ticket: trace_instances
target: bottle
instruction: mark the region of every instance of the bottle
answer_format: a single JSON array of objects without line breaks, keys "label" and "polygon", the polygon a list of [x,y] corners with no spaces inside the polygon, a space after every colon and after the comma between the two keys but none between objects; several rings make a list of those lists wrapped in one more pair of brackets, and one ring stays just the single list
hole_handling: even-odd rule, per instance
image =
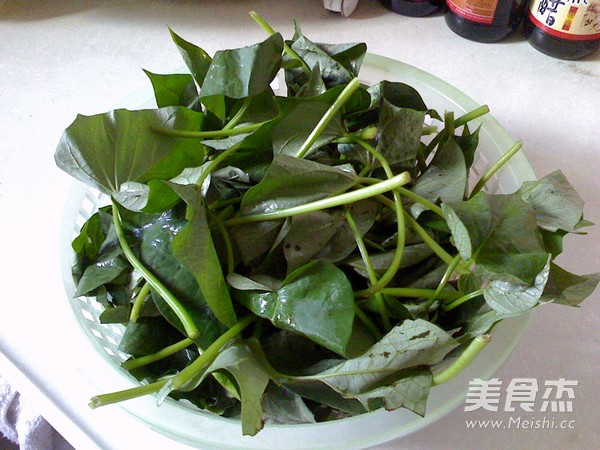
[{"label": "bottle", "polygon": [[445,20],[450,29],[460,36],[475,41],[488,43],[498,41],[506,37],[519,26],[523,18],[525,7],[524,0],[445,0]]},{"label": "bottle", "polygon": [[530,44],[539,51],[555,58],[571,60],[583,58],[600,47],[600,0],[532,0],[525,18],[524,31]]},{"label": "bottle", "polygon": [[442,4],[443,0],[380,0],[383,5],[390,10],[401,15],[415,17],[421,17],[429,15],[442,9]]}]

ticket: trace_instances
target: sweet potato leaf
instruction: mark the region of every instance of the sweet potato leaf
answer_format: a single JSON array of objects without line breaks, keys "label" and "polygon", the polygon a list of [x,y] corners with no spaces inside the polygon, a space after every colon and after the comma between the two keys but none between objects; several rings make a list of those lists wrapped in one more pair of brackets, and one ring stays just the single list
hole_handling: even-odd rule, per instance
[{"label": "sweet potato leaf", "polygon": [[183,39],[172,30],[169,30],[172,40],[176,45],[184,61],[197,85],[201,87],[203,83],[210,66],[212,59],[203,49]]},{"label": "sweet potato leaf", "polygon": [[280,34],[276,33],[260,43],[242,48],[227,50],[223,50],[216,52],[208,69],[205,78],[201,84],[200,99],[205,106],[220,119],[224,119],[226,115],[225,104],[225,99],[240,99],[259,95],[269,88],[272,82],[281,66],[283,45],[283,40]]},{"label": "sweet potato leaf", "polygon": [[[485,159],[475,153],[486,124],[472,125],[488,108],[479,107],[455,120],[452,110],[442,116],[427,106],[418,91],[405,83],[383,80],[371,87],[357,83],[366,45],[314,43],[296,26],[294,37],[287,42],[255,13],[251,14],[270,36],[255,45],[217,52],[214,57],[169,30],[190,74],[155,74],[147,71],[158,108],[138,111],[117,110],[88,117],[80,116],[65,130],[54,157],[59,168],[111,197],[112,205],[91,216],[73,242],[76,295],[92,296],[106,308],[100,321],[127,325],[120,349],[135,357],[123,365],[145,386],[93,398],[93,406],[155,392],[161,402],[167,395],[227,417],[241,417],[243,434],[255,435],[265,423],[312,423],[381,409],[407,408],[422,416],[439,362],[457,357],[475,337],[488,332],[500,320],[522,314],[544,302],[577,306],[598,287],[600,274],[573,275],[553,262],[562,251],[563,237],[592,224],[583,219],[583,202],[561,172],[525,184],[513,194],[467,194],[470,166]],[[287,95],[275,96],[275,76],[284,69]],[[405,187],[394,192],[404,197],[400,202],[385,190],[394,182]]]},{"label": "sweet potato leaf", "polygon": [[508,278],[501,276],[492,276],[488,284],[483,290],[483,294],[486,301],[493,309],[503,314],[510,315],[522,313],[532,308],[538,304],[548,280],[550,269],[550,258],[548,257],[547,264],[537,276],[531,285],[516,281],[512,277]]},{"label": "sweet potato leaf", "polygon": [[491,195],[480,193],[468,201],[453,203],[446,203],[442,207],[453,234],[454,242],[463,258],[475,260],[479,274],[491,277],[504,274],[521,280],[525,285],[530,285],[547,264],[548,256],[538,229],[535,215],[517,193],[508,195]]},{"label": "sweet potato leaf", "polygon": [[372,85],[369,89],[371,95],[373,107],[380,107],[386,102],[396,107],[412,109],[418,111],[426,111],[427,107],[421,96],[417,90],[411,86],[405,83],[384,80],[376,84]]},{"label": "sweet potato leaf", "polygon": [[357,183],[356,174],[351,166],[347,165],[331,166],[311,161],[280,154],[276,154],[265,176],[261,182],[247,191],[242,201],[241,210],[243,214],[251,214],[296,206],[344,192]]},{"label": "sweet potato leaf", "polygon": [[535,213],[538,224],[541,228],[553,232],[562,230],[573,233],[578,232],[578,225],[582,219],[584,202],[576,191],[568,181],[562,172],[556,171],[539,180],[526,182],[519,189],[520,196],[531,208]]},{"label": "sweet potato leaf", "polygon": [[195,278],[205,300],[215,317],[227,327],[233,326],[237,321],[219,258],[214,245],[206,214],[206,209],[200,194],[200,187],[196,185],[183,186],[172,183],[171,188],[181,196],[187,205],[186,218],[188,222],[177,234],[173,239],[173,254]]},{"label": "sweet potato leaf", "polygon": [[428,368],[423,367],[419,368],[411,369],[402,372],[401,376],[396,378],[393,382],[356,395],[356,397],[369,412],[380,408],[384,408],[389,411],[403,407],[412,411],[421,416],[425,416],[426,405],[430,389],[433,383],[433,376]]},{"label": "sweet potato leaf", "polygon": [[398,165],[404,170],[411,170],[415,164],[419,147],[425,115],[424,111],[418,111],[413,109],[400,107],[395,106],[384,99],[381,106],[379,116],[379,136],[376,149],[386,160],[391,165]]},{"label": "sweet potato leaf", "polygon": [[284,387],[270,384],[266,390],[262,401],[263,413],[266,422],[285,424],[314,423],[315,419],[314,415],[303,400],[301,396]]},{"label": "sweet potato leaf", "polygon": [[[467,173],[465,161],[463,153],[458,144],[452,139],[448,139],[445,143],[436,153],[425,171],[416,181],[411,190],[416,194],[434,203],[439,201],[446,202],[454,202],[461,201],[464,197],[467,185]],[[419,204],[415,204],[411,206],[411,211],[414,216],[418,216],[426,208]]]},{"label": "sweet potato leaf", "polygon": [[144,71],[150,80],[153,86],[156,103],[158,107],[179,106],[184,106],[193,109],[198,108],[198,92],[193,77],[189,74],[156,74],[146,70]]},{"label": "sweet potato leaf", "polygon": [[[195,277],[175,256],[173,252],[174,240],[188,222],[175,212],[170,211],[161,214],[143,228],[136,233],[140,248],[140,260],[166,285],[188,312],[198,328],[202,330],[198,343],[205,348],[216,339],[224,331],[224,326],[218,321],[203,295]],[[179,330],[185,331],[181,323],[170,308],[159,295],[153,292],[152,297],[158,308],[168,321]]]},{"label": "sweet potato leaf", "polygon": [[[297,23],[291,45],[292,50],[297,54],[313,74],[317,66],[324,84],[328,89],[348,82],[357,76],[366,53],[366,45],[362,43],[334,44],[315,43],[306,37],[302,32]],[[299,92],[308,81],[310,77],[300,69],[286,69],[286,83],[294,93]]]},{"label": "sweet potato leaf", "polygon": [[239,340],[233,342],[222,350],[205,372],[204,376],[217,371],[225,371],[232,375],[235,380],[241,399],[241,415],[242,431],[244,435],[254,435],[262,429],[264,425],[262,403],[263,394],[270,380],[270,370],[264,363],[258,352],[251,343]]},{"label": "sweet potato leaf", "polygon": [[541,298],[541,302],[550,302],[570,306],[579,306],[581,302],[591,295],[600,281],[600,274],[596,273],[581,276],[573,274],[557,265],[551,262],[550,269],[549,278]]},{"label": "sweet potato leaf", "polygon": [[405,369],[434,364],[442,360],[457,344],[449,334],[435,325],[422,319],[408,320],[395,327],[361,356],[340,363],[331,368],[311,377],[328,385],[338,392],[347,397],[355,397],[376,388],[386,378],[394,375]]},{"label": "sweet potato leaf", "polygon": [[77,179],[108,194],[118,192],[122,183],[130,181],[145,182],[154,179],[167,179],[179,174],[187,165],[199,165],[204,157],[203,145],[195,140],[168,136],[155,132],[154,127],[163,127],[190,130],[201,130],[203,117],[200,113],[181,107],[168,107],[150,110],[129,111],[121,108],[104,114],[89,116],[78,115],[74,122],[63,133],[55,154],[55,161],[60,168]]},{"label": "sweet potato leaf", "polygon": [[330,263],[314,261],[294,271],[283,281],[282,285],[277,291],[263,292],[239,291],[234,294],[234,298],[248,308],[255,314],[268,319],[278,328],[298,332],[340,355],[344,355],[351,335],[354,321],[354,298],[351,284],[342,271]]}]

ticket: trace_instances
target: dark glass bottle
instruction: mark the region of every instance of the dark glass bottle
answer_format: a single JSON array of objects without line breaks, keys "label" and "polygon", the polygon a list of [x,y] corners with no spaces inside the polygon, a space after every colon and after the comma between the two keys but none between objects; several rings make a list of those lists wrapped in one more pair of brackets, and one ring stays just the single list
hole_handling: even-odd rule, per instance
[{"label": "dark glass bottle", "polygon": [[475,41],[488,43],[498,41],[506,37],[520,25],[525,11],[524,0],[445,0],[445,20],[450,29],[462,37]]},{"label": "dark glass bottle", "polygon": [[600,2],[588,0],[572,0],[568,2],[557,0],[532,0],[527,12],[524,23],[524,31],[530,44],[540,52],[556,58],[569,60],[580,59],[600,48]]},{"label": "dark glass bottle", "polygon": [[429,15],[442,9],[443,0],[380,0],[385,7],[398,14],[406,16],[417,17],[421,17]]}]

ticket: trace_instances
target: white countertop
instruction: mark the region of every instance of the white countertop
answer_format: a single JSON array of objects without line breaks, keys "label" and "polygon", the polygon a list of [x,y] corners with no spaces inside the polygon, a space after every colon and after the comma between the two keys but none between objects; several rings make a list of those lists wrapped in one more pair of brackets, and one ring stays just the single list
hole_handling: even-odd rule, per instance
[{"label": "white countertop", "polygon": [[[306,35],[318,42],[366,42],[370,51],[411,64],[449,82],[480,103],[489,104],[492,113],[512,137],[524,141],[524,151],[539,177],[560,167],[586,201],[585,218],[600,225],[600,51],[581,61],[560,61],[540,54],[519,33],[497,44],[482,44],[461,39],[447,28],[441,15],[424,18],[401,17],[386,10],[375,0],[361,0],[354,14],[347,18],[323,9],[321,0],[193,1],[189,0],[105,1],[43,1],[9,0],[0,8],[0,252],[0,370],[77,449],[184,448],[135,420],[118,407],[89,410],[86,400],[97,392],[85,382],[73,363],[81,344],[65,338],[79,332],[64,297],[58,262],[58,237],[63,208],[72,182],[54,166],[53,154],[60,135],[78,113],[93,114],[107,111],[148,81],[141,68],[163,74],[181,66],[179,54],[169,38],[167,27],[210,52],[247,45],[264,39],[264,32],[246,15],[249,8],[259,12],[286,37],[293,35],[293,19],[297,19]],[[600,447],[597,409],[600,401],[600,291],[576,309],[552,305],[538,309],[525,336],[496,376],[507,383],[515,378],[534,378],[541,382],[562,378],[578,381],[572,413],[555,413],[556,419],[574,420],[572,429],[467,429],[465,419],[508,419],[516,413],[463,412],[461,407],[429,428],[380,448],[435,449],[462,448],[554,448],[587,449]],[[600,271],[600,226],[589,228],[587,237],[568,237],[566,250],[559,260],[566,269],[581,274]],[[544,417],[539,412],[520,414],[528,419]]]}]

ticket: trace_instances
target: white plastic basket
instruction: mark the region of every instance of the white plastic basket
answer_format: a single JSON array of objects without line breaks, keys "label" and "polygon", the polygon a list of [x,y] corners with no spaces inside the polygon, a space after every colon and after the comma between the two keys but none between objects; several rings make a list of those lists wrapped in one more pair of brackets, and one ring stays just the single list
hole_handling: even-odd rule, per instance
[{"label": "white plastic basket", "polygon": [[[432,423],[464,402],[469,380],[476,378],[488,379],[500,367],[515,347],[526,328],[531,314],[524,315],[503,321],[492,331],[492,341],[467,369],[450,381],[432,389],[428,400],[426,417],[422,418],[405,409],[388,412],[383,410],[326,423],[291,425],[268,425],[254,437],[242,436],[239,422],[193,408],[184,403],[169,399],[158,407],[154,397],[149,396],[105,407],[120,407],[147,423],[149,427],[176,440],[197,448],[292,449],[349,449],[370,447],[402,437]],[[99,317],[103,307],[92,298],[74,296],[75,288],[71,274],[73,259],[71,243],[83,224],[97,209],[109,201],[106,197],[77,182],[70,194],[65,210],[61,239],[61,263],[66,293],[76,320],[80,325],[82,336],[90,342],[90,352],[96,352],[95,358],[87,359],[79,368],[83,376],[98,388],[98,393],[109,392],[137,386],[138,382],[119,366],[128,357],[117,348],[125,327],[118,325],[100,323]],[[384,79],[405,82],[418,90],[428,106],[441,112],[454,111],[457,117],[480,106],[466,95],[445,82],[414,67],[380,56],[368,54],[360,74],[362,81],[370,85]],[[475,178],[512,146],[514,141],[490,114],[481,118],[480,146],[473,170]],[[488,183],[487,192],[513,193],[524,181],[536,178],[523,153],[515,155]],[[136,93],[118,106],[132,109],[154,107],[151,87]]]}]

